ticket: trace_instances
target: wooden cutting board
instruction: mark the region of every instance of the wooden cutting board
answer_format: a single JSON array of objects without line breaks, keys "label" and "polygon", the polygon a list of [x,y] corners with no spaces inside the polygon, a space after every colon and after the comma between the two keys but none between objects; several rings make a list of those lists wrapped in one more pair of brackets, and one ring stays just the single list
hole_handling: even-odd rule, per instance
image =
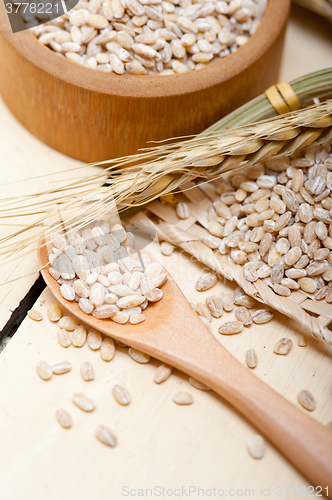
[{"label": "wooden cutting board", "polygon": [[[63,349],[56,341],[57,326],[46,320],[46,309],[54,300],[46,290],[34,306],[44,314],[43,322],[37,323],[27,318],[0,356],[0,500],[90,500],[121,499],[128,493],[139,495],[139,489],[156,488],[155,493],[177,495],[178,491],[195,499],[204,498],[200,487],[209,496],[209,489],[224,490],[224,497],[275,498],[304,498],[299,487],[309,488],[306,480],[268,443],[264,458],[258,461],[251,458],[246,449],[246,440],[256,430],[214,393],[198,391],[188,383],[188,377],[177,371],[160,387],[153,382],[154,371],[160,362],[152,360],[146,366],[135,363],[123,348],[117,348],[115,358],[109,363],[102,361],[99,352],[92,352],[88,347]],[[227,337],[218,335],[217,328],[221,320],[213,320],[212,328],[218,339],[243,363],[246,349],[255,347],[260,362],[254,373],[296,405],[296,394],[301,389],[310,389],[317,401],[317,408],[311,415],[324,424],[332,418],[332,350],[311,339],[306,349],[296,346],[301,333],[289,319],[277,314],[270,324],[253,326],[238,335]],[[0,175],[2,195],[17,194],[46,187],[46,181],[38,178],[31,184],[3,185],[11,180],[33,176],[62,169],[66,178],[78,174],[67,169],[79,165],[41,144],[18,124],[0,101],[0,150],[8,168],[2,169]],[[329,65],[332,42],[324,23],[316,21],[312,14],[305,16],[297,9],[293,18],[286,43],[283,74],[279,80],[290,79]],[[1,268],[1,277],[9,280],[23,274],[35,274],[0,288],[0,321],[3,326],[36,278],[36,257],[32,255],[21,261]],[[170,257],[163,257],[163,263],[176,279],[190,301],[203,301],[210,292],[198,293],[193,287],[203,268],[177,251]],[[43,383],[36,374],[35,365],[41,358],[50,361],[67,358],[74,365],[71,372]],[[110,449],[97,442],[93,434],[97,424],[107,424],[118,435],[118,448]],[[71,394],[82,390],[96,399],[97,409],[91,414],[83,413],[71,403]],[[131,393],[132,403],[127,407],[120,407],[110,394],[113,383],[123,383]],[[59,407],[66,407],[74,418],[74,427],[67,431],[61,428],[55,420],[55,410]],[[289,355],[283,357],[273,354],[273,345],[285,335],[293,340],[294,345]],[[186,408],[175,405],[171,396],[179,390],[191,391],[196,401]],[[96,381],[87,383],[80,378],[79,368],[82,361],[90,361],[95,369]],[[232,289],[232,285],[219,282],[212,293]],[[225,314],[222,320],[231,320],[233,314]],[[1,235],[9,229],[1,227]]]}]

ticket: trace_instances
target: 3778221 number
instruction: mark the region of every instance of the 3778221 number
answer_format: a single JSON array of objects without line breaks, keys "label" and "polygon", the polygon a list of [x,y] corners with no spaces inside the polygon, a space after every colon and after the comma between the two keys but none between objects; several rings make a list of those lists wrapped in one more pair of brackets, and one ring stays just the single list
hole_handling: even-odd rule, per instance
[{"label": "3778221 number", "polygon": [[51,4],[53,3],[27,3],[29,2],[23,3],[19,3],[15,2],[15,4],[10,2],[5,4],[7,14],[16,13],[22,12],[23,13],[29,12],[33,14],[47,14],[58,13],[59,3]]},{"label": "3778221 number", "polygon": [[328,496],[328,487],[324,488],[320,486],[313,487],[315,486],[276,486],[276,496],[281,496],[284,498],[289,497],[293,497],[297,494],[304,497],[319,497]]}]

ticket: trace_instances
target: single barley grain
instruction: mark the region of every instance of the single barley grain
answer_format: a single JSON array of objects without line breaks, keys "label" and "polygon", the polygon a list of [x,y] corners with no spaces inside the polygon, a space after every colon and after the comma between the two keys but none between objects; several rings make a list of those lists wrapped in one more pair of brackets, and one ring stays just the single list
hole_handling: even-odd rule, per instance
[{"label": "single barley grain", "polygon": [[125,387],[121,385],[117,384],[113,386],[112,391],[114,398],[119,404],[124,405],[128,405],[131,401],[131,397],[129,393]]},{"label": "single barley grain", "polygon": [[212,317],[216,318],[220,318],[222,316],[223,312],[223,307],[222,300],[220,297],[214,296],[208,296],[206,299],[206,305]]},{"label": "single barley grain", "polygon": [[253,320],[253,319],[250,313],[247,308],[243,307],[238,307],[240,308],[235,309],[235,315],[238,321],[239,321],[245,326],[249,326],[252,324]]},{"label": "single barley grain", "polygon": [[104,361],[108,361],[112,360],[115,354],[115,348],[113,339],[109,337],[105,337],[102,341],[100,349],[101,351],[101,356]]},{"label": "single barley grain", "polygon": [[99,350],[102,344],[102,337],[101,333],[95,330],[91,330],[88,332],[87,339],[87,343],[91,350]]},{"label": "single barley grain", "polygon": [[49,380],[52,376],[53,372],[51,367],[47,362],[43,361],[39,361],[36,366],[36,369],[37,373],[41,379],[45,380]]},{"label": "single barley grain", "polygon": [[182,202],[179,202],[176,206],[176,212],[179,218],[182,219],[187,219],[190,215],[189,209],[187,204]]},{"label": "single barley grain", "polygon": [[200,302],[196,304],[196,311],[199,316],[203,316],[205,318],[210,322],[212,321],[212,316],[209,309],[205,304]]},{"label": "single barley grain", "polygon": [[215,274],[211,273],[205,273],[200,277],[195,286],[197,291],[203,291],[207,290],[211,288],[216,284],[217,280],[217,278]]},{"label": "single barley grain", "polygon": [[90,362],[85,362],[81,364],[80,372],[83,379],[83,380],[88,381],[94,380],[94,371],[92,366]]},{"label": "single barley grain", "polygon": [[150,356],[134,348],[130,347],[128,350],[128,353],[133,360],[139,363],[144,364],[149,362],[150,360]]},{"label": "single barley grain", "polygon": [[102,443],[110,447],[115,447],[117,444],[117,439],[114,433],[107,427],[102,425],[98,425],[96,428],[95,433],[96,438]]},{"label": "single barley grain", "polygon": [[246,307],[247,309],[251,309],[252,308],[256,305],[256,301],[251,297],[243,293],[235,301],[233,296],[233,301],[235,305]]},{"label": "single barley grain", "polygon": [[82,347],[86,341],[87,335],[86,329],[81,325],[79,325],[74,331],[72,335],[72,342],[75,347]]},{"label": "single barley grain", "polygon": [[262,310],[258,310],[253,313],[252,314],[253,322],[256,324],[264,324],[268,322],[273,319],[273,312],[265,309],[260,309]]},{"label": "single barley grain", "polygon": [[77,407],[86,412],[90,412],[94,410],[96,406],[96,405],[93,399],[89,397],[82,393],[74,393],[72,397],[72,401]]},{"label": "single barley grain", "polygon": [[60,305],[56,304],[52,304],[52,305],[48,307],[47,311],[47,315],[50,320],[50,321],[55,322],[59,321],[61,318],[63,313],[61,308]]},{"label": "single barley grain", "polygon": [[247,448],[251,456],[256,459],[260,459],[264,456],[265,450],[265,443],[263,437],[259,435],[253,435],[248,438],[247,443]]},{"label": "single barley grain", "polygon": [[61,346],[65,348],[70,346],[72,342],[71,338],[68,332],[67,331],[60,328],[57,333],[57,338],[58,342]]},{"label": "single barley grain", "polygon": [[222,303],[223,309],[227,312],[233,311],[234,305],[232,296],[230,292],[225,292],[220,294],[220,298]]},{"label": "single barley grain", "polygon": [[78,323],[79,322],[75,319],[68,316],[63,316],[59,321],[59,327],[67,331],[74,331],[76,327],[77,329]]},{"label": "single barley grain", "polygon": [[283,338],[279,341],[278,341],[274,348],[274,352],[277,354],[281,355],[285,355],[288,354],[291,349],[293,344],[291,339],[287,338]]},{"label": "single barley grain", "polygon": [[248,367],[252,369],[256,367],[258,363],[258,358],[255,349],[248,349],[246,353],[246,363]]},{"label": "single barley grain", "polygon": [[33,320],[36,321],[41,321],[43,318],[43,316],[39,311],[32,309],[28,311],[28,317]]},{"label": "single barley grain", "polygon": [[155,372],[154,377],[153,379],[155,383],[159,384],[167,380],[170,376],[172,372],[172,367],[168,365],[164,364],[161,364],[157,369]]},{"label": "single barley grain", "polygon": [[307,390],[302,390],[298,393],[297,398],[302,407],[309,411],[313,411],[316,407],[316,401],[313,395]]},{"label": "single barley grain", "polygon": [[239,321],[231,321],[223,324],[218,328],[219,333],[226,335],[236,334],[242,332],[243,328],[243,323]]},{"label": "single barley grain", "polygon": [[194,387],[200,390],[204,391],[208,391],[211,389],[204,384],[192,377],[189,377],[189,383]]},{"label": "single barley grain", "polygon": [[307,338],[304,336],[303,336],[299,339],[298,344],[298,346],[302,347],[306,347],[307,345]]},{"label": "single barley grain", "polygon": [[193,396],[189,393],[184,391],[180,391],[173,396],[173,400],[176,404],[181,405],[189,405],[193,403],[195,401],[194,400]]},{"label": "single barley grain", "polygon": [[72,427],[73,423],[72,417],[70,415],[67,410],[63,409],[58,409],[56,412],[56,418],[58,422],[63,428],[68,429]]},{"label": "single barley grain", "polygon": [[74,290],[72,286],[68,284],[62,284],[60,287],[60,292],[63,298],[69,301],[73,301],[75,298],[75,294]]},{"label": "single barley grain", "polygon": [[68,373],[72,368],[72,364],[69,361],[65,360],[58,360],[60,361],[53,362],[51,366],[53,373],[57,375]]}]

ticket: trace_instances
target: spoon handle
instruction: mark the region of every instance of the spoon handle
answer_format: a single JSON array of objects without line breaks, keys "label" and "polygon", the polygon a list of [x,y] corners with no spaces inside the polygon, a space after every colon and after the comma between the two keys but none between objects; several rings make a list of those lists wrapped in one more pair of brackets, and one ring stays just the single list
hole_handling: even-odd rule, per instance
[{"label": "spoon handle", "polygon": [[307,414],[301,409],[295,406],[280,395],[262,381],[228,352],[222,345],[206,328],[201,321],[189,315],[186,319],[182,316],[177,323],[176,342],[170,331],[159,331],[160,337],[168,334],[169,342],[168,354],[165,350],[154,355],[189,374],[208,386],[230,403],[240,412],[288,458],[315,486],[323,487],[322,493],[332,499],[332,432]]}]

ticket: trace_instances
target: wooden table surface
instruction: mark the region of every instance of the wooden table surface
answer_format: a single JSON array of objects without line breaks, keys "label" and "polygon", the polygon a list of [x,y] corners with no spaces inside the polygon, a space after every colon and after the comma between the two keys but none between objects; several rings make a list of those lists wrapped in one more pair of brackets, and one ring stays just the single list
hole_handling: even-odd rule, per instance
[{"label": "wooden table surface", "polygon": [[[40,324],[26,318],[0,356],[0,500],[107,500],[118,500],[127,496],[151,496],[149,489],[155,488],[153,496],[202,498],[203,496],[245,498],[290,498],[299,499],[310,496],[309,484],[269,442],[263,460],[252,460],[246,449],[246,439],[256,431],[246,420],[215,394],[197,390],[189,384],[187,376],[177,371],[160,387],[152,381],[155,369],[160,364],[156,359],[145,365],[139,365],[129,357],[125,348],[117,348],[115,358],[109,363],[102,361],[99,352],[93,352],[88,347],[63,349],[56,341],[57,326],[46,319],[46,309],[54,300],[46,289],[34,306],[45,315]],[[272,323],[254,326],[237,336],[222,337],[216,332],[221,320],[213,320],[212,331],[243,364],[246,350],[255,347],[259,360],[256,374],[297,406],[296,395],[300,389],[309,389],[315,396],[318,405],[312,416],[324,424],[332,419],[332,349],[310,339],[308,347],[302,348],[296,346],[301,333],[292,321],[278,314]],[[61,171],[66,178],[76,175],[71,169],[80,164],[52,150],[37,140],[21,127],[0,99],[0,147],[2,166],[0,173],[1,196],[17,195],[45,188],[54,178],[39,175]],[[289,80],[332,65],[332,26],[314,15],[294,6],[288,30],[280,81]],[[1,282],[10,282],[0,287],[0,323],[2,328],[37,277],[36,255],[32,254],[19,261],[1,266]],[[196,302],[204,300],[208,292],[200,293],[194,290],[195,282],[202,272],[203,266],[191,262],[187,255],[176,251],[171,257],[163,257],[163,263],[175,278],[189,300]],[[41,358],[51,362],[57,359],[69,359],[74,366],[71,372],[43,383],[37,376],[34,366]],[[118,435],[119,443],[116,449],[106,448],[94,438],[93,431],[97,424],[109,425]],[[98,409],[92,414],[85,414],[71,404],[71,394],[82,390],[96,399]],[[127,407],[120,407],[110,395],[113,383],[124,383],[132,395],[132,403]],[[67,432],[56,423],[54,414],[58,407],[66,407],[74,418],[74,427]],[[272,351],[275,344],[283,336],[290,337],[295,345],[287,357],[276,356]],[[192,406],[182,407],[173,404],[172,395],[179,390],[188,390],[196,399]],[[84,361],[91,361],[96,373],[96,381],[88,383],[80,379],[79,366]],[[232,285],[219,282],[213,292],[233,289]],[[1,229],[2,236],[11,229],[4,225]],[[223,319],[233,319],[229,312]],[[27,183],[22,179],[36,177]]]}]

